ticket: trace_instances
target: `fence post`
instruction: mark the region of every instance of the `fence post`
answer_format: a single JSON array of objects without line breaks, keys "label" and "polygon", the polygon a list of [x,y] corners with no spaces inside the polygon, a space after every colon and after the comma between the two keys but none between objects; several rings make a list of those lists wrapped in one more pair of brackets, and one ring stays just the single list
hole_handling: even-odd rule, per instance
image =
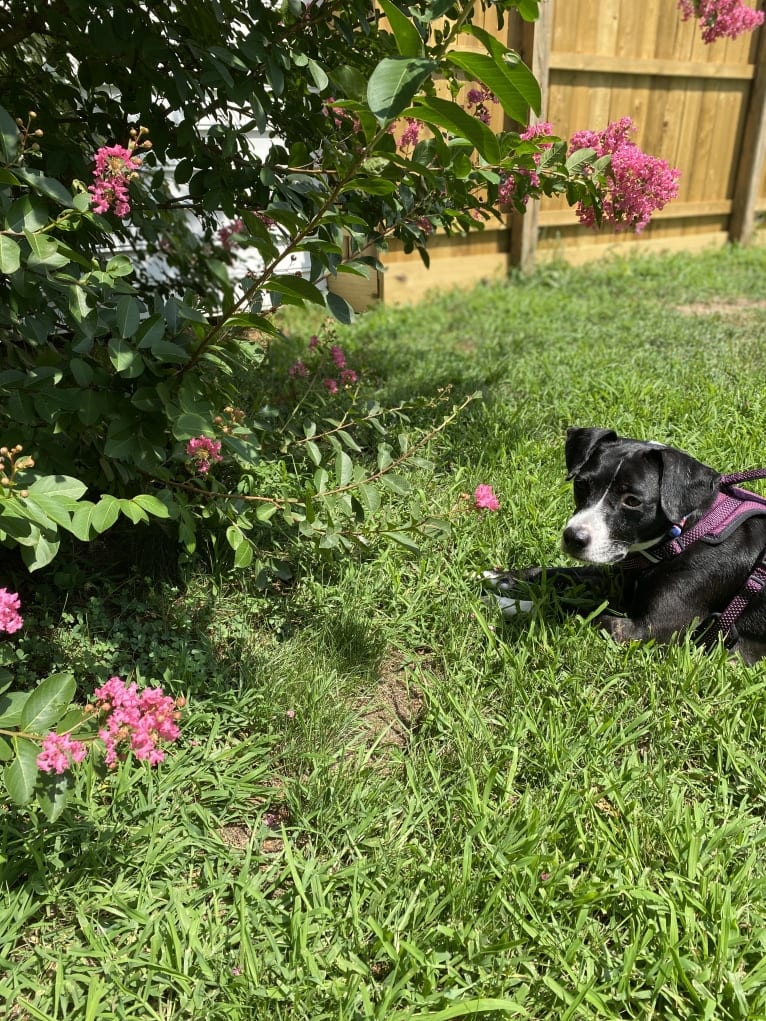
[{"label": "fence post", "polygon": [[[554,0],[542,0],[538,19],[534,22],[524,22],[521,31],[520,53],[523,60],[530,68],[540,85],[542,94],[541,116],[531,115],[530,124],[545,119],[548,95],[550,53],[551,49]],[[510,248],[509,261],[511,266],[520,268],[525,273],[533,268],[537,245],[539,201],[530,201],[526,213],[520,214],[514,211],[510,218]]]},{"label": "fence post", "polygon": [[761,179],[766,155],[766,30],[760,27],[754,74],[751,85],[739,159],[736,173],[732,209],[729,226],[729,241],[746,244],[750,241],[753,233]]}]

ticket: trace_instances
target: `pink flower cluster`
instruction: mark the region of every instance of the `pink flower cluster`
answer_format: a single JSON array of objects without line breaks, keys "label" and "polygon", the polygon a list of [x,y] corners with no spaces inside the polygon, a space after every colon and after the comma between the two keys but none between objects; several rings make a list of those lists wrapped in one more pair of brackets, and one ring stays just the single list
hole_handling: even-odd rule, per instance
[{"label": "pink flower cluster", "polygon": [[0,631],[11,634],[21,629],[23,625],[23,619],[19,613],[20,601],[18,594],[10,592],[5,588],[0,588]]},{"label": "pink flower cluster", "polygon": [[[339,392],[340,388],[350,386],[359,381],[359,375],[355,370],[347,367],[346,356],[342,348],[338,345],[331,345],[329,349],[330,358],[338,372],[337,377],[326,377],[321,382],[329,394],[333,395]],[[306,378],[309,374],[309,370],[302,359],[298,359],[287,371],[291,379]],[[311,354],[319,347],[319,338],[315,335],[309,340],[308,349]]]},{"label": "pink flower cluster", "polygon": [[38,769],[44,772],[60,774],[66,771],[73,762],[78,763],[84,759],[87,753],[87,747],[83,742],[72,739],[69,734],[59,734],[55,732],[51,732],[43,739],[41,751],[37,757],[36,762]]},{"label": "pink flower cluster", "polygon": [[481,484],[476,487],[474,494],[474,506],[478,509],[484,509],[492,511],[497,511],[500,507],[499,501],[493,490],[492,485]]},{"label": "pink flower cluster", "polygon": [[95,154],[94,183],[87,187],[92,196],[92,205],[95,212],[104,214],[112,208],[117,216],[123,218],[130,214],[130,205],[128,188],[129,182],[141,165],[141,162],[130,150],[118,145],[101,147]]},{"label": "pink flower cluster", "polygon": [[399,146],[403,148],[414,147],[418,143],[420,135],[420,131],[423,123],[413,117],[406,118],[407,127],[399,141]]},{"label": "pink flower cluster", "polygon": [[[530,141],[537,138],[552,135],[552,126],[547,122],[540,123],[528,126],[526,130],[520,134],[520,140],[525,141]],[[508,204],[511,200],[517,186],[516,176],[508,175],[502,179],[499,187],[498,196],[501,203]],[[530,188],[540,188],[540,177],[535,171],[520,169],[517,173],[526,177]],[[540,153],[534,153],[533,158],[535,166],[539,165]],[[552,142],[540,142],[540,149],[549,148]],[[525,206],[530,198],[529,194],[524,194],[521,199]]]},{"label": "pink flower cluster", "polygon": [[[105,762],[113,767],[131,751],[138,759],[147,761],[153,766],[164,760],[165,752],[158,745],[159,741],[170,742],[176,740],[180,732],[177,722],[183,702],[164,695],[161,688],[147,689],[139,692],[135,683],[127,685],[118,677],[113,677],[95,691],[95,711],[105,716],[97,735],[106,747]],[[70,735],[51,732],[43,740],[36,764],[42,772],[60,774],[85,758],[87,753],[87,743],[73,739]]]},{"label": "pink flower cluster", "polygon": [[499,103],[497,98],[489,89],[472,87],[468,92],[466,98],[469,106],[475,106],[474,115],[485,124],[489,124],[491,116],[490,111],[486,104],[489,102],[495,104]]},{"label": "pink flower cluster", "polygon": [[139,759],[148,761],[152,767],[165,759],[165,752],[157,746],[159,741],[173,742],[180,734],[177,722],[179,716],[178,703],[172,697],[164,695],[161,688],[138,690],[135,682],[127,685],[118,677],[113,677],[94,692],[97,702],[96,709],[107,714],[104,725],[97,734],[106,747],[105,762],[110,766],[114,765],[130,751]]},{"label": "pink flower cluster", "polygon": [[699,19],[702,38],[705,43],[710,44],[720,38],[726,37],[734,39],[745,32],[750,31],[764,23],[764,12],[754,10],[742,4],[741,0],[677,0],[684,21],[693,18]]},{"label": "pink flower cluster", "polygon": [[233,236],[242,234],[244,230],[244,222],[240,217],[231,222],[221,227],[217,234],[219,242],[226,252],[231,251],[237,243],[233,240]]},{"label": "pink flower cluster", "polygon": [[221,442],[202,436],[188,440],[186,448],[186,453],[192,460],[198,473],[204,475],[208,473],[212,463],[222,461],[221,450]]},{"label": "pink flower cluster", "polygon": [[[585,148],[593,148],[597,157],[610,156],[611,160],[608,172],[610,182],[603,196],[602,219],[617,231],[635,230],[637,234],[647,225],[653,213],[677,196],[680,170],[670,167],[666,161],[646,154],[628,137],[636,130],[630,117],[609,124],[607,128],[600,132],[585,130],[574,134],[570,142],[570,153]],[[596,210],[580,202],[576,210],[580,222],[587,226],[597,227]]]}]

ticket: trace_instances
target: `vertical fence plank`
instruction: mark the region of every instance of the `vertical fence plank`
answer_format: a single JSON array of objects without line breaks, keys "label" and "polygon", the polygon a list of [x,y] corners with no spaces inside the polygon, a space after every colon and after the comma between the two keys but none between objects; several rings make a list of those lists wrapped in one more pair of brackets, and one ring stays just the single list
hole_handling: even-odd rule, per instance
[{"label": "vertical fence plank", "polygon": [[[536,22],[523,24],[521,40],[521,56],[539,82],[542,94],[541,117],[531,116],[530,123],[545,120],[548,100],[549,62],[551,48],[554,0],[546,0],[540,7],[540,16]],[[530,201],[524,214],[513,213],[510,218],[510,264],[526,272],[533,268],[538,236],[539,201]]]},{"label": "vertical fence plank", "polygon": [[735,181],[732,211],[729,228],[730,240],[746,244],[751,238],[754,228],[756,211],[766,152],[766,30],[760,28],[755,73],[752,83]]}]

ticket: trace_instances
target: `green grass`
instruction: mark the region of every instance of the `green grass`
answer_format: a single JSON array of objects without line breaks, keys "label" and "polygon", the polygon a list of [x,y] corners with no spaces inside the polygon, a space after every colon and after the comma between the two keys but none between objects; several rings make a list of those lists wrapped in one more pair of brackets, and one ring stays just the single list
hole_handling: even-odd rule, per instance
[{"label": "green grass", "polygon": [[[763,287],[766,251],[758,248],[570,269],[550,266],[531,277],[362,317],[342,339],[386,402],[452,388],[455,398],[480,388],[485,396],[428,450],[435,467],[412,475],[436,515],[452,514],[452,539],[427,545],[420,560],[393,546],[322,572],[318,561],[290,587],[262,592],[240,575],[229,579],[200,569],[174,584],[141,567],[115,587],[114,574],[94,568],[66,596],[49,581],[29,617],[21,673],[68,664],[88,686],[111,673],[134,674],[189,699],[181,744],[153,774],[130,766],[102,777],[84,773],[73,806],[55,827],[15,809],[3,813],[0,836],[0,999],[11,1019],[439,1021],[455,1018],[606,1019],[766,1018],[766,667],[730,663],[722,649],[707,657],[690,645],[618,647],[586,624],[541,603],[531,618],[500,627],[482,604],[471,574],[487,565],[553,562],[571,497],[563,478],[563,436],[566,425],[606,425],[632,436],[669,440],[725,471],[766,464]],[[490,482],[502,501],[497,514],[471,512],[461,495]],[[312,325],[293,316],[292,336],[305,338]]]}]

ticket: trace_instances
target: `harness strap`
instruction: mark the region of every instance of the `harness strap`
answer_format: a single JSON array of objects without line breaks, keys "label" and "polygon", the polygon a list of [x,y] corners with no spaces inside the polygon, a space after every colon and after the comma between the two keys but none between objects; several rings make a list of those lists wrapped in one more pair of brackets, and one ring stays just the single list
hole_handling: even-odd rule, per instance
[{"label": "harness strap", "polygon": [[[766,468],[757,468],[721,476],[720,489],[711,507],[695,525],[685,530],[682,522],[671,529],[671,538],[654,546],[630,555],[619,566],[627,572],[646,569],[651,565],[672,559],[701,539],[717,544],[746,519],[755,515],[766,515],[766,498],[747,490],[737,489],[739,483],[766,478]],[[727,646],[735,641],[734,626],[749,604],[766,589],[766,551],[765,549],[740,590],[720,613],[714,614],[702,624],[697,633],[699,643],[709,650],[721,636]]]},{"label": "harness strap", "polygon": [[743,587],[720,614],[713,615],[709,625],[699,636],[699,642],[706,648],[711,648],[716,642],[719,636],[723,637],[725,646],[732,644],[735,637],[732,633],[735,624],[752,600],[762,593],[766,587],[766,555],[763,555],[747,579]]}]

